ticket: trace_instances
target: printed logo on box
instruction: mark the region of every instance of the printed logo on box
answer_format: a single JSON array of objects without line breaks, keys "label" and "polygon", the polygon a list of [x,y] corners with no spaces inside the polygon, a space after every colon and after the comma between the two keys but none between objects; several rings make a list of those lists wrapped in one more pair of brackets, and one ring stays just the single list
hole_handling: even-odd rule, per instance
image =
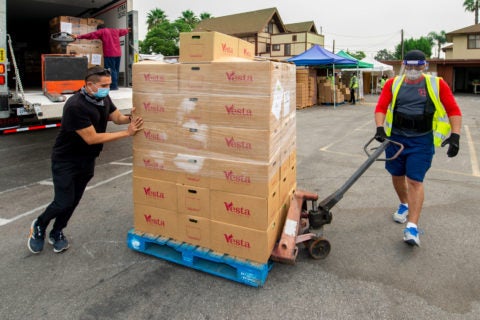
[{"label": "printed logo on box", "polygon": [[242,141],[235,141],[235,138],[233,137],[227,138],[229,137],[225,137],[225,140],[227,147],[236,149],[251,150],[253,148],[251,143],[250,142]]},{"label": "printed logo on box", "polygon": [[234,49],[226,44],[227,43],[222,43],[221,45],[222,51],[223,53],[231,55],[234,54]]},{"label": "printed logo on box", "polygon": [[225,179],[229,182],[245,184],[251,184],[251,180],[250,176],[240,175],[235,174],[232,169],[228,171],[223,171]]},{"label": "printed logo on box", "polygon": [[233,234],[224,234],[224,236],[226,243],[235,247],[238,247],[251,248],[251,246],[249,242],[245,240],[241,239],[238,239],[234,238]]},{"label": "printed logo on box", "polygon": [[166,111],[164,106],[159,104],[148,102],[144,102],[143,105],[144,109],[146,112],[159,113],[163,113]]},{"label": "printed logo on box", "polygon": [[226,105],[224,106],[227,113],[227,115],[238,116],[250,117],[253,116],[253,111],[250,109],[244,107],[236,108],[234,104],[230,104],[232,105]]},{"label": "printed logo on box", "polygon": [[146,73],[142,76],[144,76],[144,80],[147,82],[166,82],[166,80],[164,76],[163,75],[155,74]]},{"label": "printed logo on box", "polygon": [[144,158],[143,161],[145,168],[159,170],[164,170],[165,168],[165,166],[163,162],[157,162],[157,161],[152,159]]},{"label": "printed logo on box", "polygon": [[151,218],[153,217],[149,214],[144,214],[145,222],[148,224],[156,225],[158,226],[165,227],[165,220],[157,218]]},{"label": "printed logo on box", "polygon": [[243,74],[238,74],[234,71],[230,71],[232,72],[226,72],[226,77],[228,81],[240,81],[253,82],[254,80],[254,79],[253,75]]},{"label": "printed logo on box", "polygon": [[161,199],[165,199],[165,193],[160,191],[155,191],[150,188],[152,187],[143,187],[145,195],[146,196],[150,198]]},{"label": "printed logo on box", "polygon": [[233,213],[237,215],[250,216],[251,214],[250,210],[248,208],[240,207],[236,207],[233,202],[224,202],[225,208],[227,212],[229,212]]},{"label": "printed logo on box", "polygon": [[149,130],[145,130],[145,128],[143,131],[145,139],[160,142],[166,142],[168,137],[166,133],[163,133],[153,132]]}]

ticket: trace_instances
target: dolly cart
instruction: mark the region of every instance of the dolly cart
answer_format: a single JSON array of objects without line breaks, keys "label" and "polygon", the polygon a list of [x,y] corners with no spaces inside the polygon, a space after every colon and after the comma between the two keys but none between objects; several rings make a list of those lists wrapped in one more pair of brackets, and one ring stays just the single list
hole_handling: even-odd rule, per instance
[{"label": "dolly cart", "polygon": [[[323,236],[323,226],[332,222],[332,216],[330,209],[341,200],[346,192],[371,165],[376,161],[387,161],[395,159],[403,150],[403,145],[399,143],[386,139],[380,146],[367,149],[375,138],[371,138],[364,146],[364,150],[368,158],[346,182],[339,189],[323,200],[317,205],[318,195],[312,192],[297,190],[293,194],[281,236],[274,248],[271,257],[272,260],[290,264],[294,264],[298,253],[298,248],[297,244],[302,243],[307,247],[311,257],[315,259],[323,259],[327,257],[330,251],[330,243]],[[389,143],[393,143],[398,145],[399,149],[393,157],[389,158],[378,159]]]}]

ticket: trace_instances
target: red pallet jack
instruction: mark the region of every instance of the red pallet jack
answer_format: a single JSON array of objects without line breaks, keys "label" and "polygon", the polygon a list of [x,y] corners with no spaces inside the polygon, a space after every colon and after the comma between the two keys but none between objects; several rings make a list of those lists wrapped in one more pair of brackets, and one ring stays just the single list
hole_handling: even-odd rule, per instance
[{"label": "red pallet jack", "polygon": [[[348,190],[369,167],[376,161],[387,161],[395,159],[403,150],[403,145],[387,139],[378,146],[368,149],[369,146],[375,138],[371,138],[364,146],[364,150],[368,158],[346,182],[340,188],[323,200],[317,205],[318,195],[314,193],[306,191],[296,190],[292,197],[283,229],[282,235],[272,251],[271,260],[291,264],[295,263],[298,252],[298,244],[303,243],[308,249],[309,255],[315,259],[323,259],[327,257],[330,252],[331,247],[329,241],[323,237],[323,226],[332,222],[332,214],[329,210],[340,201]],[[398,151],[390,158],[379,159],[379,157],[390,143],[398,145]]]}]

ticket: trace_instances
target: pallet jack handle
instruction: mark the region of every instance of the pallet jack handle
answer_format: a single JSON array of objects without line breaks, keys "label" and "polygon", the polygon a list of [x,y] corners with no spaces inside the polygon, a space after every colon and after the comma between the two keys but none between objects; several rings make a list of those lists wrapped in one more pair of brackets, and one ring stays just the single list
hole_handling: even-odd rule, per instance
[{"label": "pallet jack handle", "polygon": [[[368,158],[345,183],[333,193],[319,203],[317,212],[310,212],[309,217],[309,221],[312,228],[316,229],[322,227],[323,225],[331,222],[331,216],[330,209],[334,207],[343,197],[343,196],[349,189],[363,174],[375,161],[389,161],[398,157],[405,147],[402,144],[388,139],[386,139],[377,147],[370,148],[371,154],[368,150],[369,145],[376,139],[373,137],[365,144],[364,149],[365,152],[368,156]],[[385,150],[390,142],[398,146],[398,151],[392,157],[388,158],[378,159]],[[313,208],[317,205],[313,202]]]}]

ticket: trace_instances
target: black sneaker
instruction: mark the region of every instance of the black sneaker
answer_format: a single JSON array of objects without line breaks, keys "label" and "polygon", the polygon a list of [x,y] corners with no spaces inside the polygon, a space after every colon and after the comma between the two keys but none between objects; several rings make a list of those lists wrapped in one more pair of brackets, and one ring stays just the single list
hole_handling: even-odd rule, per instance
[{"label": "black sneaker", "polygon": [[33,253],[38,253],[42,251],[44,246],[45,230],[40,227],[37,222],[36,218],[32,223],[31,225],[29,237],[27,244],[28,249]]},{"label": "black sneaker", "polygon": [[55,253],[59,253],[64,251],[68,249],[69,245],[68,241],[64,235],[62,231],[56,231],[52,230],[49,235],[49,239],[48,240],[51,245],[53,245],[53,250]]}]

